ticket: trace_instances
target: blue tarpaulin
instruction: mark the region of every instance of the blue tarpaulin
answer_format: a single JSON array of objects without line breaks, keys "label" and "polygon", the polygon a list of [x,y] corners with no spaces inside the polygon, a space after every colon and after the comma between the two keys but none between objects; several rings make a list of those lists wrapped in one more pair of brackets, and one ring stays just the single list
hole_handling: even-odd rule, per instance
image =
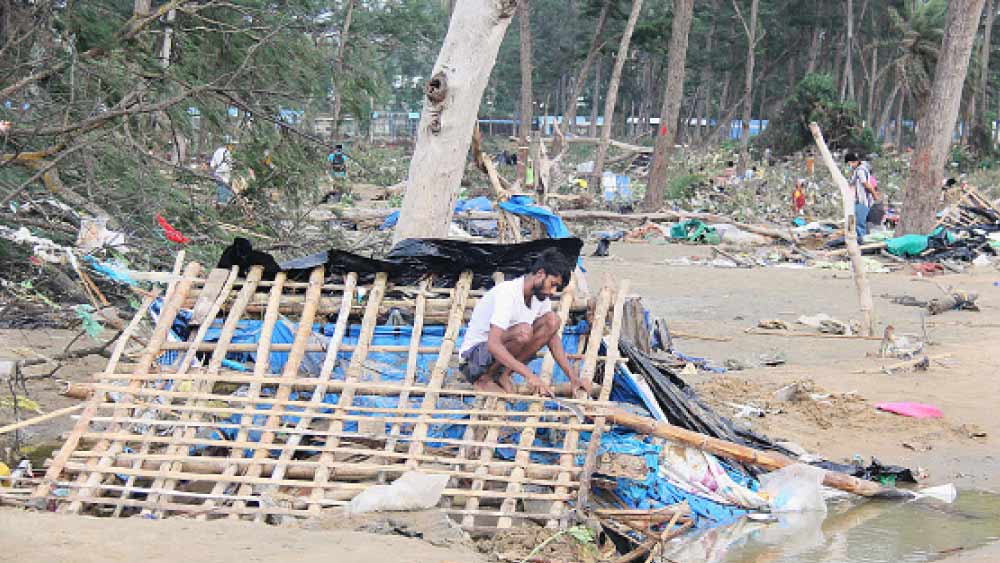
[{"label": "blue tarpaulin", "polygon": [[[731,505],[724,504],[686,491],[659,476],[660,456],[663,448],[649,437],[637,434],[629,430],[616,427],[602,434],[598,456],[608,452],[642,457],[646,461],[647,473],[645,479],[639,480],[617,476],[615,493],[631,508],[644,509],[653,509],[688,501],[696,527],[716,526],[731,523],[748,512],[744,509]],[[754,490],[757,486],[755,482],[739,472],[724,466],[725,470],[735,482]]]},{"label": "blue tarpaulin", "polygon": [[572,235],[561,218],[554,214],[551,210],[535,205],[533,200],[528,196],[513,196],[508,201],[499,203],[500,208],[516,215],[525,216],[532,218],[540,222],[544,226],[549,237],[554,239],[563,238],[570,238]]},{"label": "blue tarpaulin", "polygon": [[[472,211],[484,211],[486,212],[494,210],[492,201],[485,197],[482,196],[470,199],[461,199],[457,201],[453,212],[458,213]],[[387,230],[394,227],[398,221],[400,212],[398,210],[392,212],[384,221],[378,230]]]}]

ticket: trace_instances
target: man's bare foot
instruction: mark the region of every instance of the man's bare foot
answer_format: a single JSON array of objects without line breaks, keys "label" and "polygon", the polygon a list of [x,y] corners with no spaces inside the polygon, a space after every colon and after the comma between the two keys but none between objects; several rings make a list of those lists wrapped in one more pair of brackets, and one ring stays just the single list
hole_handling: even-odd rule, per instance
[{"label": "man's bare foot", "polygon": [[496,379],[497,384],[507,393],[512,394],[514,393],[514,384],[511,375],[511,371],[506,371]]},{"label": "man's bare foot", "polygon": [[478,391],[499,393],[503,393],[507,392],[490,377],[485,374],[474,382],[474,389]]}]

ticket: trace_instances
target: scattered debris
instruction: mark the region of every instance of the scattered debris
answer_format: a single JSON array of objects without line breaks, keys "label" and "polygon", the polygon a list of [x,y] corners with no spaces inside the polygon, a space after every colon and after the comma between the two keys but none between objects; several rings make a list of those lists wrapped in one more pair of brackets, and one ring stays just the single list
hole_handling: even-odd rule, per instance
[{"label": "scattered debris", "polygon": [[942,418],[943,414],[938,408],[931,405],[912,402],[882,402],[874,405],[877,410],[888,412],[904,416],[916,418]]}]

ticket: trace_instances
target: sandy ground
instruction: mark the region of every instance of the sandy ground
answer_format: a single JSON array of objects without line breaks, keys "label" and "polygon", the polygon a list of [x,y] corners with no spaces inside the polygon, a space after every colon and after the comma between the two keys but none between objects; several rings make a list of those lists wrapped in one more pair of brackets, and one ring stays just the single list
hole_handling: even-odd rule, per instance
[{"label": "sandy ground", "polygon": [[[1000,487],[1000,458],[997,454],[1000,421],[991,410],[1000,387],[1000,370],[995,361],[996,341],[1000,331],[1000,288],[993,285],[1000,277],[996,270],[937,276],[932,281],[979,293],[980,312],[954,311],[928,318],[929,356],[950,354],[946,365],[935,364],[925,372],[861,374],[856,371],[877,369],[896,360],[877,359],[879,341],[748,335],[744,331],[763,319],[783,319],[796,331],[813,330],[793,324],[799,316],[823,313],[842,320],[861,319],[852,278],[848,272],[772,268],[726,269],[703,266],[673,267],[664,265],[662,260],[682,256],[711,256],[708,247],[637,243],[613,245],[611,257],[586,261],[592,285],[607,275],[627,276],[652,312],[666,319],[672,329],[698,335],[728,339],[724,342],[677,338],[674,345],[686,354],[709,358],[719,365],[729,358],[752,364],[761,354],[784,354],[788,363],[782,366],[731,371],[724,375],[702,373],[688,379],[726,416],[736,413],[726,402],[744,404],[756,398],[755,406],[790,411],[748,420],[753,428],[776,438],[795,441],[805,448],[835,460],[849,460],[854,454],[926,470],[931,482],[954,482],[960,487],[996,490]],[[941,289],[926,279],[916,278],[905,271],[869,275],[879,323],[895,325],[897,334],[921,335],[921,308],[894,305],[881,296],[906,294],[924,300],[941,296]],[[816,391],[850,395],[810,407],[782,405],[773,400],[772,391],[790,382],[811,381]],[[876,411],[873,404],[883,401],[917,401],[939,406],[945,416],[940,420],[916,420]],[[968,438],[970,428],[986,432],[985,438]]]},{"label": "sandy ground", "polygon": [[[610,258],[585,258],[591,285],[598,286],[606,275],[631,278],[633,292],[642,296],[648,309],[667,320],[672,330],[726,341],[678,338],[675,346],[687,354],[705,357],[720,365],[728,359],[753,364],[761,354],[783,354],[788,363],[779,367],[761,367],[720,374],[703,373],[688,378],[721,413],[732,416],[736,410],[726,403],[751,404],[769,411],[763,418],[745,419],[754,429],[841,462],[857,455],[922,470],[927,484],[953,482],[960,487],[1000,491],[1000,420],[992,411],[1000,386],[995,344],[1000,333],[1000,273],[993,269],[933,277],[936,283],[978,292],[981,312],[955,311],[928,318],[929,355],[951,355],[922,372],[861,374],[857,371],[877,369],[888,361],[874,357],[880,345],[877,341],[749,335],[744,332],[762,319],[783,319],[799,332],[813,329],[793,325],[798,316],[825,313],[844,321],[861,317],[849,272],[771,268],[725,269],[700,266],[676,267],[663,264],[666,258],[712,255],[708,247],[651,243],[613,243]],[[232,523],[197,524],[182,520],[155,522],[132,520],[110,522],[0,510],[0,545],[15,546],[15,551],[5,550],[0,560],[34,561],[65,560],[85,561],[180,560],[239,560],[299,561],[339,554],[337,561],[475,561],[474,555],[463,551],[448,552],[421,542],[398,537],[378,537],[342,530],[320,532]],[[882,294],[907,295],[926,300],[942,294],[937,285],[903,271],[870,275],[878,320],[895,326],[898,334],[921,335],[921,309],[891,304]],[[46,354],[61,352],[77,331],[45,330],[0,330],[0,356],[27,355],[26,346]],[[57,395],[62,379],[84,381],[104,364],[102,358],[93,358],[61,368],[54,377],[29,381],[30,396],[49,411],[74,402]],[[943,420],[914,420],[876,411],[873,404],[880,401],[913,401],[931,403],[945,412]],[[832,395],[819,402],[784,404],[773,401],[773,390],[795,381],[805,381],[815,393]],[[31,428],[23,437],[30,443],[52,443],[73,424],[71,418],[65,418]],[[1000,549],[990,547],[954,556],[954,562],[1000,561]],[[40,528],[48,531],[39,541],[23,542]],[[0,424],[10,421],[10,411],[0,408]],[[41,374],[52,368],[34,368],[28,373]],[[972,430],[985,433],[985,437],[968,437]]]},{"label": "sandy ground", "polygon": [[160,563],[195,562],[232,563],[241,562],[296,563],[375,563],[385,561],[397,563],[478,563],[486,560],[467,547],[450,545],[446,547],[436,546],[422,540],[348,530],[290,528],[232,521],[195,522],[179,518],[156,521],[141,519],[110,519],[4,509],[0,511],[0,561],[27,563],[71,562],[76,563],[133,562]]}]

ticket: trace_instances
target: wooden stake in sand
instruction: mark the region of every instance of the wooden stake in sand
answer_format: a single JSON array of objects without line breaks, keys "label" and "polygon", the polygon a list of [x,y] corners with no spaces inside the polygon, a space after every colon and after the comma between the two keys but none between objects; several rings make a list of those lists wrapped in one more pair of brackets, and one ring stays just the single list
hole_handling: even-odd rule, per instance
[{"label": "wooden stake in sand", "polygon": [[852,234],[856,231],[856,217],[854,211],[854,197],[851,192],[850,186],[838,168],[826,144],[821,131],[817,123],[813,122],[810,126],[810,130],[825,163],[841,192],[845,216],[845,243],[852,267],[853,275],[864,320],[861,331],[863,336],[873,336],[876,332],[876,320],[874,315],[872,295],[865,271],[858,242]]}]

